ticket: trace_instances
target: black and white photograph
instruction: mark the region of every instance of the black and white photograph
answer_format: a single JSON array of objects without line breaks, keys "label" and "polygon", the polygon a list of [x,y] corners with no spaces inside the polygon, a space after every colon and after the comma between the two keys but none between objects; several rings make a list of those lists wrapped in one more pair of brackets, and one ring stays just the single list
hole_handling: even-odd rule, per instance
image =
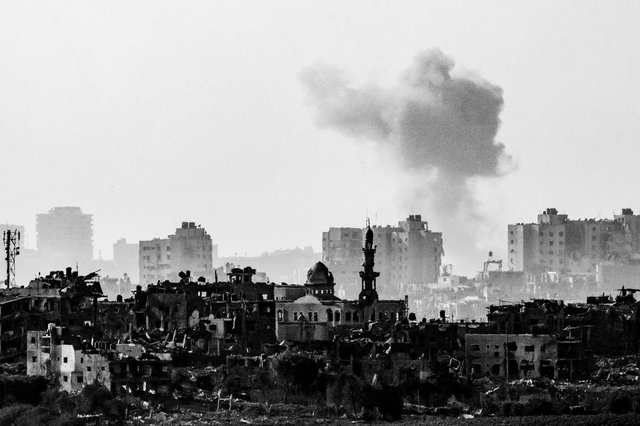
[{"label": "black and white photograph", "polygon": [[0,261],[0,425],[428,425],[445,426],[514,425],[640,425],[640,191],[635,188],[640,179],[640,2],[620,0],[367,0],[0,0],[0,229],[4,262]]}]

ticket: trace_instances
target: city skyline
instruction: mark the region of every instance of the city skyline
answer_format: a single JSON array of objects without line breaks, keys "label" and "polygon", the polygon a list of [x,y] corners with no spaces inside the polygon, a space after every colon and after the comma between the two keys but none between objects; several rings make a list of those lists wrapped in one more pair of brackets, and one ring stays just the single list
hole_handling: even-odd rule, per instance
[{"label": "city skyline", "polygon": [[1,424],[178,424],[461,423],[520,423],[640,424],[640,203],[631,188],[639,180],[640,90],[640,2],[625,0],[491,0],[307,0],[135,0],[0,1],[0,144],[3,153],[0,220],[5,260],[0,298]]},{"label": "city skyline", "polygon": [[[96,265],[93,261],[104,261],[108,262],[117,261],[116,263],[123,261],[123,250],[130,250],[125,247],[136,247],[135,254],[136,260],[138,256],[138,251],[137,247],[149,244],[154,247],[159,244],[166,244],[177,235],[167,233],[166,235],[159,233],[147,240],[136,241],[121,237],[116,239],[112,245],[113,252],[111,257],[102,256],[99,249],[96,249],[93,257],[89,257],[82,255],[77,256],[75,253],[82,253],[82,245],[74,248],[73,241],[78,241],[79,233],[84,233],[90,245],[92,241],[92,234],[93,222],[90,218],[94,215],[83,212],[81,208],[74,206],[58,206],[50,208],[48,214],[37,214],[37,220],[40,221],[44,216],[58,215],[62,212],[71,213],[76,216],[73,220],[69,217],[63,219],[61,228],[57,229],[50,224],[46,236],[45,246],[41,249],[37,247],[29,247],[21,240],[20,245],[22,249],[27,249],[32,251],[27,253],[38,254],[43,257],[32,258],[31,261],[35,259],[40,259],[41,264],[39,268],[44,267],[55,268],[63,264],[83,264],[83,268],[92,267]],[[258,259],[265,257],[284,255],[301,252],[316,255],[318,260],[322,259],[325,263],[330,261],[326,257],[329,249],[327,239],[330,233],[337,232],[344,230],[350,232],[357,231],[357,236],[349,234],[350,244],[350,256],[355,259],[351,267],[351,277],[343,276],[345,271],[338,270],[341,268],[334,265],[333,270],[341,278],[336,282],[342,286],[347,285],[357,278],[357,271],[359,267],[359,262],[361,247],[364,240],[362,236],[367,226],[357,227],[331,227],[328,232],[322,231],[322,248],[318,251],[314,251],[313,247],[309,246],[290,248],[278,248],[262,252],[257,254],[245,252],[229,254],[226,253],[220,254],[218,244],[209,234],[205,228],[195,222],[183,221],[180,226],[176,226],[176,232],[184,231],[185,227],[193,229],[208,238],[209,252],[214,263],[207,268],[216,268],[223,267],[225,262],[232,261],[232,262],[244,260],[247,265],[251,266],[255,266],[252,261],[261,263]],[[628,234],[626,238],[638,238],[636,221],[639,216],[633,216],[633,209],[629,208],[621,208],[610,217],[589,218],[585,218],[573,216],[571,220],[576,223],[582,223],[589,227],[597,225],[602,225],[607,227],[614,223],[619,234],[616,241],[609,241],[613,234],[605,233],[597,238],[602,237],[602,241],[598,240],[598,246],[604,251],[604,244],[614,245],[616,255],[623,255],[628,256],[631,252],[629,247],[623,248],[624,243],[628,246],[632,242],[619,240],[625,232]],[[522,238],[529,239],[534,238],[526,235],[533,233],[537,235],[538,231],[536,221],[531,218],[522,218],[513,223],[506,226],[505,231],[507,238],[506,251],[510,254],[503,259],[506,270],[523,271],[523,261],[521,250]],[[387,224],[371,224],[375,232],[375,238],[376,246],[381,245],[380,247],[384,248],[389,243],[388,239],[389,233],[397,232],[400,228],[395,225]],[[537,211],[537,218],[538,222],[542,220],[541,217],[547,217],[548,214],[555,215],[566,220],[567,216],[567,212],[563,210],[558,211],[555,207]],[[452,273],[452,266],[456,275],[466,275],[457,271],[457,265],[438,261],[435,265],[434,271],[440,271],[441,266],[446,266],[448,275]],[[71,230],[70,239],[65,239],[60,241],[60,246],[56,248],[56,242],[50,238],[50,235],[56,235]],[[385,270],[383,280],[385,283],[389,280],[400,283],[406,280],[398,280],[392,273],[388,276],[389,273],[383,265],[382,270]],[[406,220],[411,221],[415,220],[421,223],[425,231],[429,226],[427,221],[421,222],[421,215],[410,215]],[[24,235],[24,225],[0,225],[4,229],[16,230],[20,232]],[[442,244],[442,238],[441,233],[436,232],[432,229],[428,229],[428,235],[436,236],[440,241],[438,244]],[[528,250],[526,256],[532,256],[531,250],[538,251],[538,245],[537,238],[533,245]],[[416,266],[429,269],[430,261],[428,260]],[[49,252],[54,251],[61,251],[58,255],[58,262],[55,255],[52,259]],[[437,281],[437,274],[434,279],[428,280],[421,279],[417,281],[425,283]],[[580,266],[576,270],[570,266],[567,271],[580,273]],[[275,272],[266,267],[262,272],[267,274]],[[407,221],[398,221],[398,226],[407,226]],[[468,277],[473,278],[480,270],[467,274]],[[195,261],[195,251],[191,260],[185,259],[189,263]],[[564,228],[557,232],[561,238],[563,236]],[[564,268],[550,268],[558,272]],[[599,258],[603,255],[598,255],[597,263],[604,259]],[[498,258],[491,254],[489,257],[494,260]],[[114,253],[117,246],[119,250],[119,254]],[[140,257],[142,260],[143,254],[141,249]],[[290,281],[290,276],[284,279]],[[529,258],[528,262],[531,262],[533,258]],[[85,222],[88,217],[88,226]],[[408,280],[411,282],[418,282],[414,280]],[[79,218],[80,222],[74,223]],[[381,249],[383,251],[388,251],[388,249]],[[21,257],[17,260],[21,263]],[[126,264],[132,259],[128,259]],[[278,273],[283,273],[278,269]],[[21,273],[23,268],[19,268]],[[177,270],[173,271],[177,275]],[[428,252],[433,251],[429,248]],[[562,245],[563,241],[558,243]],[[486,256],[483,260],[487,260]],[[195,269],[194,265],[191,269]],[[190,268],[187,266],[183,268]]]},{"label": "city skyline", "polygon": [[[54,206],[79,206],[94,217],[94,246],[106,256],[120,236],[132,242],[148,239],[189,219],[205,227],[224,255],[310,245],[319,252],[321,231],[333,226],[363,226],[368,215],[374,224],[391,224],[410,214],[421,214],[431,228],[443,232],[445,263],[454,263],[458,272],[470,275],[479,269],[488,250],[506,259],[506,224],[529,220],[549,205],[578,217],[609,217],[625,206],[639,210],[627,187],[640,176],[634,160],[640,124],[638,113],[640,58],[632,53],[640,50],[639,4],[622,2],[611,8],[597,2],[537,2],[479,4],[473,2],[385,3],[357,2],[319,2],[301,5],[294,2],[256,3],[165,2],[162,8],[155,2],[93,4],[8,3],[2,6],[0,84],[1,139],[7,159],[1,189],[7,201],[0,221],[24,225],[30,242],[35,240],[35,225],[30,219]],[[434,169],[415,171],[396,159],[393,144],[381,144],[368,133],[349,132],[320,115],[304,70],[324,68],[340,71],[346,91],[376,88],[385,107],[399,105],[395,96],[406,87],[403,78],[421,54],[440,51],[452,80],[480,82],[496,96],[497,132],[490,146],[502,146],[507,168],[468,174],[458,187],[472,195],[463,203],[454,203],[450,217],[437,209]]]}]

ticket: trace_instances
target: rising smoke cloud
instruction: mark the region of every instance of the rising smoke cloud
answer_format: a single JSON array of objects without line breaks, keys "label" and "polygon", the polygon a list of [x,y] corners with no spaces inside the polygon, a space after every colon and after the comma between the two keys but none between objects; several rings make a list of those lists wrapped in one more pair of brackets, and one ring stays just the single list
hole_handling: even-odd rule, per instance
[{"label": "rising smoke cloud", "polygon": [[309,92],[311,104],[316,108],[316,121],[319,126],[333,128],[357,139],[366,139],[391,147],[399,166],[418,178],[419,183],[408,197],[407,203],[415,206],[416,196],[429,198],[429,218],[437,217],[445,233],[445,244],[449,249],[466,251],[469,256],[469,235],[461,235],[475,227],[468,222],[478,223],[483,219],[472,189],[475,178],[502,176],[512,163],[503,145],[495,140],[500,123],[499,115],[504,103],[501,88],[479,78],[452,76],[454,62],[439,50],[430,50],[417,55],[413,63],[400,77],[397,85],[386,89],[377,85],[354,86],[339,69],[318,65],[307,68],[300,73],[300,79]]}]

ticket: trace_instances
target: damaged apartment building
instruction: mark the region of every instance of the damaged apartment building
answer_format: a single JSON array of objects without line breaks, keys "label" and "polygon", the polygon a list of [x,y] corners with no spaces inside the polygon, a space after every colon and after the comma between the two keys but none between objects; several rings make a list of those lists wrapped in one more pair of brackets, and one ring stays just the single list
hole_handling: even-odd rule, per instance
[{"label": "damaged apartment building", "polygon": [[132,310],[135,330],[159,330],[170,333],[179,330],[185,330],[193,344],[206,353],[220,353],[222,347],[239,345],[245,352],[248,350],[260,352],[264,343],[275,343],[275,306],[273,285],[265,283],[256,283],[251,280],[256,271],[250,267],[233,269],[228,275],[230,281],[209,283],[203,280],[194,282],[190,280],[189,272],[181,273],[181,281],[177,283],[166,282],[155,285],[149,285],[145,291],[139,285],[135,292]]},{"label": "damaged apartment building", "polygon": [[466,373],[471,376],[497,376],[515,378],[551,377],[555,379],[572,380],[588,378],[593,366],[593,356],[619,356],[638,353],[640,330],[638,311],[640,305],[633,296],[639,290],[623,288],[615,299],[607,295],[588,297],[586,303],[565,303],[560,300],[534,299],[527,302],[490,306],[487,317],[490,324],[495,326],[495,334],[474,334],[466,339]]},{"label": "damaged apartment building", "polygon": [[509,271],[520,271],[526,273],[528,289],[538,293],[561,294],[561,297],[572,297],[579,293],[582,298],[600,291],[614,291],[622,286],[635,286],[640,276],[640,215],[635,214],[631,208],[623,208],[620,214],[615,214],[612,219],[572,219],[566,214],[560,214],[556,208],[548,208],[538,215],[537,223],[520,223],[508,225],[508,260],[507,267]]},{"label": "damaged apartment building", "polygon": [[75,391],[96,380],[114,391],[127,390],[143,391],[165,385],[167,368],[178,362],[189,362],[190,357],[236,353],[261,352],[264,344],[275,344],[275,309],[272,285],[251,282],[256,270],[248,267],[243,269],[236,268],[229,274],[229,282],[207,283],[203,280],[191,281],[190,272],[180,273],[182,281],[175,283],[167,282],[151,285],[144,290],[139,286],[130,299],[119,298],[114,301],[102,300],[97,274],[79,276],[74,272],[55,272],[32,282],[29,288],[17,289],[25,294],[25,313],[33,305],[31,322],[33,327],[25,327],[28,374],[57,377],[64,390]]},{"label": "damaged apartment building", "polygon": [[50,322],[66,326],[75,331],[79,331],[88,326],[92,326],[97,322],[98,305],[99,299],[103,297],[98,274],[94,272],[83,276],[69,267],[64,271],[52,271],[44,277],[38,277],[30,282],[28,287],[12,288],[5,291],[5,295],[25,297],[29,299],[29,329],[45,329]]},{"label": "damaged apartment building", "polygon": [[148,352],[142,345],[101,341],[96,342],[84,340],[71,333],[69,329],[51,324],[46,331],[28,331],[27,342],[27,374],[51,377],[59,383],[61,389],[70,392],[77,392],[86,384],[99,383],[105,386],[114,394],[156,390],[169,383],[168,373],[171,362],[170,354]]},{"label": "damaged apartment building", "polygon": [[26,334],[28,329],[29,298],[21,296],[0,297],[0,362],[8,361],[24,355],[25,349]]},{"label": "damaged apartment building", "polygon": [[80,332],[87,326],[91,326],[95,323],[98,310],[98,299],[102,294],[97,278],[97,274],[90,274],[86,276],[80,276],[68,267],[66,271],[53,271],[45,277],[39,277],[34,280],[26,287],[14,287],[4,290],[0,295],[0,359],[7,360],[23,356],[26,352],[26,338],[28,330],[46,329],[49,323],[64,324],[70,327],[76,332]]},{"label": "damaged apartment building", "polygon": [[496,376],[512,378],[530,378],[545,377],[570,380],[589,377],[592,360],[591,342],[589,333],[581,333],[581,329],[567,327],[564,302],[555,300],[536,299],[518,304],[493,305],[489,307],[488,321],[496,326],[496,333],[489,335],[480,334],[469,336],[466,342],[466,362],[467,374],[474,376]]}]

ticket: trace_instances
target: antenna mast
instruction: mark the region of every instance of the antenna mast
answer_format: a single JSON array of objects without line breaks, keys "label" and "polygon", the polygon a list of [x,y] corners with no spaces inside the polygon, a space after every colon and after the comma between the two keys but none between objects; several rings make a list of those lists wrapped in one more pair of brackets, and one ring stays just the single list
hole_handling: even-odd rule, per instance
[{"label": "antenna mast", "polygon": [[20,232],[16,230],[12,231],[7,229],[3,234],[3,243],[5,247],[5,251],[6,255],[5,259],[7,264],[5,285],[9,288],[16,285],[15,280],[15,257],[20,254],[19,248]]}]

